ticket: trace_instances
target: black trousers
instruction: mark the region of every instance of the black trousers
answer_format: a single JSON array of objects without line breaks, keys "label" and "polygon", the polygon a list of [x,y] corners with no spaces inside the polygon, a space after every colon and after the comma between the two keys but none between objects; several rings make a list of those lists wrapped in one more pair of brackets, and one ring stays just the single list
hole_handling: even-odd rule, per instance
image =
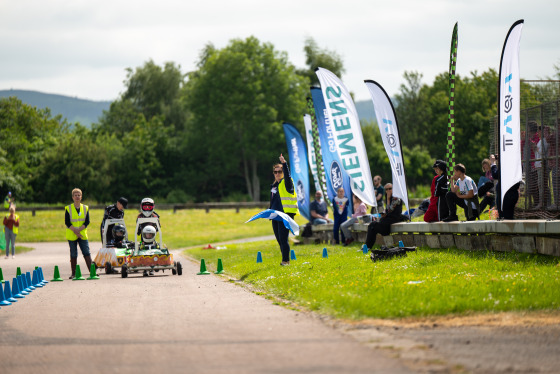
[{"label": "black trousers", "polygon": [[367,249],[371,249],[375,243],[377,234],[385,236],[390,234],[390,229],[391,223],[380,221],[374,221],[369,224],[367,233],[366,242]]},{"label": "black trousers", "polygon": [[[290,262],[290,247],[288,238],[290,231],[285,227],[283,222],[274,220],[271,220],[274,234],[279,245],[282,255],[282,262]],[[291,213],[286,213],[292,218],[294,218],[295,214]]]},{"label": "black trousers", "polygon": [[[465,199],[459,198],[454,192],[450,191],[446,193],[446,199],[449,210],[449,216],[457,216],[457,206],[463,207],[466,219],[471,219],[479,216],[478,205],[479,207],[478,200],[478,196],[476,195],[471,199]],[[469,203],[474,202],[477,208],[471,210],[473,214],[469,215],[469,206],[466,204],[471,204]]]},{"label": "black trousers", "polygon": [[510,220],[514,220],[514,210],[519,198],[519,183],[516,184],[509,189],[504,196],[503,207],[501,205],[501,187],[499,182],[496,189],[497,194],[496,199],[496,204],[500,218]]}]

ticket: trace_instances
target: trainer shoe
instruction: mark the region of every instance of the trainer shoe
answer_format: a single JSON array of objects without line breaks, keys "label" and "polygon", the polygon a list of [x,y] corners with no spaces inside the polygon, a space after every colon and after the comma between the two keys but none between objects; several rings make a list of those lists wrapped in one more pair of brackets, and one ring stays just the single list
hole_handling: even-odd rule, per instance
[{"label": "trainer shoe", "polygon": [[458,221],[458,216],[456,215],[452,215],[454,216],[448,216],[447,218],[443,219],[443,222],[451,222]]}]

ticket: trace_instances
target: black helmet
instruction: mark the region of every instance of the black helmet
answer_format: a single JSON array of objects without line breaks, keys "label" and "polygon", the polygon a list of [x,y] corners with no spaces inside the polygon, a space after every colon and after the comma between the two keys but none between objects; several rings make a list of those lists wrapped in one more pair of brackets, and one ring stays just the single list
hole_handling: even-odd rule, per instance
[{"label": "black helmet", "polygon": [[113,237],[115,241],[120,241],[124,240],[126,233],[126,229],[124,225],[120,224],[115,224],[112,230]]}]

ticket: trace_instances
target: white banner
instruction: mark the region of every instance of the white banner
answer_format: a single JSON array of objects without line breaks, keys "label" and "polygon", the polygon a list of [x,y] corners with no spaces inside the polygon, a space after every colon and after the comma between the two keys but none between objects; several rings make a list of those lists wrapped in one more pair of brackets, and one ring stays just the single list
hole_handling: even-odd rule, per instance
[{"label": "white banner", "polygon": [[315,191],[321,191],[321,187],[319,182],[315,152],[313,141],[311,117],[309,114],[305,114],[304,117],[305,132],[307,144],[309,165],[313,178],[315,185]]},{"label": "white banner", "polygon": [[499,162],[500,174],[499,181],[501,188],[501,199],[503,204],[503,198],[506,192],[514,185],[522,180],[521,148],[520,143],[520,66],[519,61],[520,39],[524,20],[519,20],[513,24],[508,33],[505,40],[500,64],[499,83],[499,104],[498,111],[499,117],[498,121],[499,133]]},{"label": "white banner", "polygon": [[403,158],[397,120],[394,109],[389,97],[381,86],[376,81],[366,80],[365,83],[368,88],[371,95],[374,106],[376,117],[383,143],[389,159],[392,173],[393,196],[403,199],[407,211],[409,208]]},{"label": "white banner", "polygon": [[325,101],[328,118],[332,126],[338,153],[343,167],[353,182],[353,193],[357,196],[366,204],[372,206],[376,203],[372,178],[358,115],[353,101],[347,89],[337,76],[325,69],[321,68],[317,68],[316,73],[320,82],[323,96]]}]

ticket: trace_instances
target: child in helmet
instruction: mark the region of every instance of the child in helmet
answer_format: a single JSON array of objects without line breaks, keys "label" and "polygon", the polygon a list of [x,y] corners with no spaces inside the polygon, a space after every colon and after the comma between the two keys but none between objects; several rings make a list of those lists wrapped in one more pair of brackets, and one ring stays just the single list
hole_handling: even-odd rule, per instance
[{"label": "child in helmet", "polygon": [[109,243],[110,246],[113,246],[117,248],[123,248],[127,247],[127,244],[125,240],[126,233],[126,229],[124,225],[120,224],[115,224],[117,225],[113,225],[112,232],[112,239]]},{"label": "child in helmet", "polygon": [[[159,244],[155,238],[157,232],[155,227],[151,225],[146,225],[142,230],[142,241],[139,250],[159,249]],[[144,270],[143,276],[154,275],[154,270]]]},{"label": "child in helmet", "polygon": [[[137,216],[137,222],[139,218],[147,218],[154,217],[158,218],[158,222],[161,224],[159,221],[159,216],[154,210],[155,205],[153,199],[149,198],[144,198],[141,202],[141,213]],[[154,227],[157,232],[157,228],[151,223],[144,223],[139,226],[138,230],[137,235],[141,235],[142,231],[145,227],[149,225]]]}]

